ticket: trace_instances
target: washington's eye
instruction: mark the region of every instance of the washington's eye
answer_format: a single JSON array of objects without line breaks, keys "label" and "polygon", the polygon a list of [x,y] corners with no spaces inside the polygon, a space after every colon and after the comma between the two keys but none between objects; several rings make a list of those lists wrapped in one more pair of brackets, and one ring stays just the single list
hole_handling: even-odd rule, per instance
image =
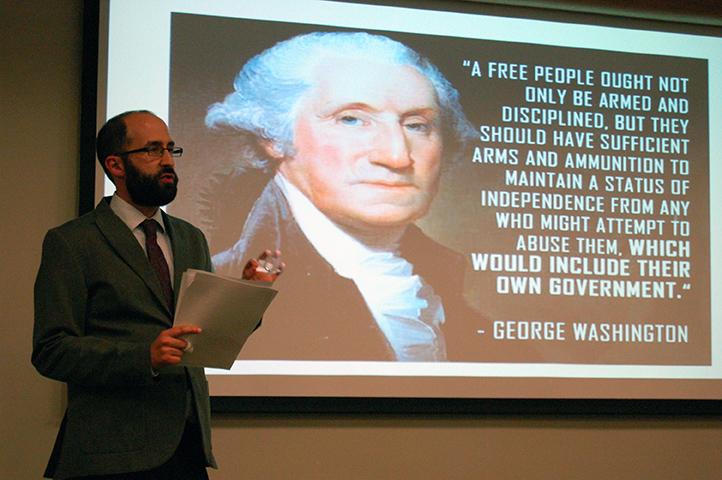
[{"label": "washington's eye", "polygon": [[426,121],[412,120],[404,122],[404,128],[414,132],[423,133],[428,133],[432,130],[432,125],[430,122]]},{"label": "washington's eye", "polygon": [[338,118],[338,122],[346,125],[355,126],[362,125],[363,123],[362,119],[358,117],[351,115],[343,115]]}]

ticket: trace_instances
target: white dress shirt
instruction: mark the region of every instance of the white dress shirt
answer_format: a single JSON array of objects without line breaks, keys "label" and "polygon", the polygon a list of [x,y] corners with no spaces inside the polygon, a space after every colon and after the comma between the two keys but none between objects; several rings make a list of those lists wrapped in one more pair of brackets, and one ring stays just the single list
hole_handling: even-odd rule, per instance
[{"label": "white dress shirt", "polygon": [[[113,212],[125,223],[135,236],[144,252],[146,251],[145,240],[145,233],[140,224],[148,218],[132,205],[120,197],[116,193],[111,197],[110,206]],[[153,216],[149,218],[156,220],[160,226],[157,233],[157,242],[162,251],[168,265],[171,282],[174,277],[173,262],[173,255],[169,237],[168,237],[160,208],[158,208]]]}]

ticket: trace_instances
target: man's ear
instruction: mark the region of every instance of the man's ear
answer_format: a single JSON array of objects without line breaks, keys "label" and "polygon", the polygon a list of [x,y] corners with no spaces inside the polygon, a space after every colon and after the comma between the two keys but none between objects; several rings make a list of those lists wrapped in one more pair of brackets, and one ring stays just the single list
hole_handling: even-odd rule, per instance
[{"label": "man's ear", "polygon": [[104,163],[108,172],[115,178],[125,178],[125,169],[124,164],[120,156],[114,155],[110,155],[105,158]]},{"label": "man's ear", "polygon": [[278,142],[270,140],[264,139],[260,139],[258,142],[261,147],[266,154],[271,158],[275,160],[282,160],[285,156],[283,150]]}]

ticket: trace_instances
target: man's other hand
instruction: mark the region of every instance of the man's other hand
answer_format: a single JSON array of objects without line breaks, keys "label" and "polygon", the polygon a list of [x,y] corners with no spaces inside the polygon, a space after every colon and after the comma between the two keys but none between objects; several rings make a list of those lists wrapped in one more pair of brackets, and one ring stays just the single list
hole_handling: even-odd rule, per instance
[{"label": "man's other hand", "polygon": [[243,271],[243,279],[248,280],[271,282],[275,281],[278,276],[282,273],[285,267],[285,263],[281,261],[281,251],[277,250],[273,251],[268,249],[263,252],[255,259],[250,259],[246,264]]}]

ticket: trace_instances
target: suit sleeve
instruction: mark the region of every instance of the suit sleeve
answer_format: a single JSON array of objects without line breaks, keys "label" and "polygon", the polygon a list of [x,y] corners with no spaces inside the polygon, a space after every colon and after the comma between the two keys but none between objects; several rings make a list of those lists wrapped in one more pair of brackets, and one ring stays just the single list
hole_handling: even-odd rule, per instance
[{"label": "suit sleeve", "polygon": [[40,268],[36,279],[34,293],[35,311],[32,362],[40,374],[56,380],[88,386],[123,386],[153,384],[150,357],[150,344],[145,342],[119,341],[85,335],[85,324],[88,293],[85,276],[76,252],[60,231],[51,229],[45,237]]}]

